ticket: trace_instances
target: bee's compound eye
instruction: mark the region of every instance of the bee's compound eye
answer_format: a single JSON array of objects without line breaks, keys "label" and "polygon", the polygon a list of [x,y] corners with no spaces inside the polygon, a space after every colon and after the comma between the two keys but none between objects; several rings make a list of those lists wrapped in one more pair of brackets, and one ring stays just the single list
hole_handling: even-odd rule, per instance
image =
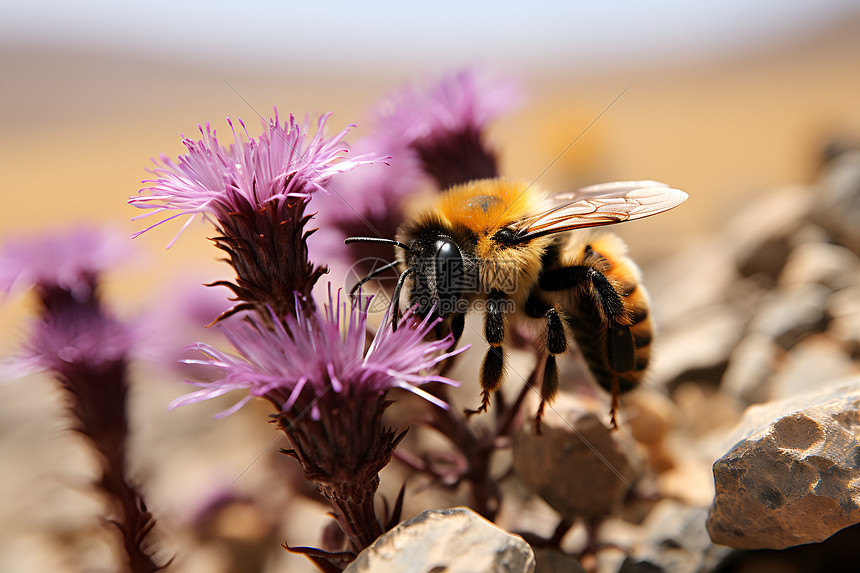
[{"label": "bee's compound eye", "polygon": [[440,314],[444,316],[452,311],[457,300],[463,276],[463,260],[459,249],[453,242],[445,241],[439,245],[436,257],[436,286],[441,305]]}]

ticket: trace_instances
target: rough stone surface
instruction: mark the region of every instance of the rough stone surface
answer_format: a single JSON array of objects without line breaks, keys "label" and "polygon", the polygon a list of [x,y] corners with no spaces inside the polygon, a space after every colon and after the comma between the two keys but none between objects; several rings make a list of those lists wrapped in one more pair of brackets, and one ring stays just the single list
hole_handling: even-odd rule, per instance
[{"label": "rough stone surface", "polygon": [[415,517],[402,523],[380,537],[366,549],[345,569],[345,573],[466,573],[483,572],[492,573],[533,572],[535,568],[535,558],[531,547],[520,537],[504,531],[467,508],[455,508],[444,510],[427,510]]},{"label": "rough stone surface", "polygon": [[524,427],[515,437],[513,444],[513,463],[515,471],[526,488],[539,495],[560,514],[567,517],[599,517],[608,515],[618,508],[642,472],[642,466],[632,442],[623,431],[611,432],[595,413],[587,410],[575,397],[562,393],[544,419],[542,435],[535,434],[530,427]]},{"label": "rough stone surface", "polygon": [[[708,530],[714,542],[742,549],[768,548],[777,549],[805,543],[820,542],[841,529],[860,522],[860,425],[860,377],[817,393],[749,409],[738,432],[742,439],[714,464],[715,498],[708,520]],[[803,404],[815,404],[798,408]]]},{"label": "rough stone surface", "polygon": [[706,507],[690,507],[672,500],[664,500],[657,505],[648,517],[644,525],[646,532],[643,541],[634,546],[620,568],[619,573],[636,573],[642,571],[657,571],[669,573],[689,573],[712,570],[712,566],[731,550],[713,545],[705,526],[707,511]]}]

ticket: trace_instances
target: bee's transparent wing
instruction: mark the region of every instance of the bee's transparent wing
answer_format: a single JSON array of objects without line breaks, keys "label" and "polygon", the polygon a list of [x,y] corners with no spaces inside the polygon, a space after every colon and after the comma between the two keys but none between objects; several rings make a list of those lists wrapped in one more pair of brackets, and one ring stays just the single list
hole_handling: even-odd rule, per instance
[{"label": "bee's transparent wing", "polygon": [[651,181],[624,181],[593,185],[575,191],[562,193],[551,196],[549,200],[554,206],[532,217],[520,221],[515,227],[522,241],[537,237],[581,228],[618,223],[654,215],[676,207],[687,199],[687,193],[669,187],[662,183]]}]

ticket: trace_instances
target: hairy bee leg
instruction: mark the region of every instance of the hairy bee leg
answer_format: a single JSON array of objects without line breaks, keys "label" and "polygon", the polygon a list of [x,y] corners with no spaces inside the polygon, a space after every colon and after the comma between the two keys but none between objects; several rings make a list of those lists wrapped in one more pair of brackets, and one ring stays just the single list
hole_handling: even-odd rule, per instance
[{"label": "hairy bee leg", "polygon": [[549,308],[545,314],[546,321],[545,344],[546,355],[541,390],[541,401],[535,419],[535,427],[536,433],[541,434],[541,421],[546,404],[554,399],[558,393],[560,377],[555,356],[566,352],[568,345],[568,337],[561,317],[555,308]]},{"label": "hairy bee leg", "polygon": [[482,402],[477,410],[467,410],[467,414],[471,415],[475,413],[485,412],[489,405],[491,395],[500,387],[506,368],[506,355],[503,347],[505,326],[502,309],[504,300],[504,294],[496,290],[492,290],[486,300],[485,325],[485,338],[490,345],[481,366],[480,379],[482,390]]},{"label": "hairy bee leg", "polygon": [[542,419],[546,404],[553,401],[558,394],[560,377],[555,357],[553,354],[548,354],[544,365],[543,378],[541,388],[541,400],[534,421],[536,434],[542,434]]},{"label": "hairy bee leg", "polygon": [[[599,269],[586,265],[558,268],[540,277],[540,286],[546,290],[583,289],[592,299],[608,323],[606,338],[606,356],[609,370],[608,374],[609,390],[611,397],[610,418],[611,430],[618,430],[617,413],[620,407],[621,384],[618,373],[635,371],[638,367],[636,354],[637,342],[630,325],[625,323],[629,321],[633,326],[647,317],[647,309],[640,309],[631,316],[625,316],[623,297],[629,296],[637,286],[627,292],[619,292]],[[587,247],[588,252],[599,257],[599,255]],[[647,344],[651,340],[643,340]]]},{"label": "hairy bee leg", "polygon": [[540,288],[547,291],[557,291],[588,287],[591,295],[601,309],[605,317],[611,322],[615,323],[623,311],[624,306],[621,294],[619,294],[601,271],[593,267],[581,265],[562,267],[541,275],[540,280]]}]

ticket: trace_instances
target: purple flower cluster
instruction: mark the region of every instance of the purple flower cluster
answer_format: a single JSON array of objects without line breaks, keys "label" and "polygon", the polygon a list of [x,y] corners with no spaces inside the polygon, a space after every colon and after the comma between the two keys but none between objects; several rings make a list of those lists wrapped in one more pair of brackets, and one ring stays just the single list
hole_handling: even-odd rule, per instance
[{"label": "purple flower cluster", "polygon": [[92,278],[128,260],[134,254],[127,241],[117,231],[104,231],[86,227],[82,227],[37,236],[14,239],[6,244],[0,257],[0,292],[5,293],[37,287],[55,287],[69,292],[76,298],[83,299],[92,295]]},{"label": "purple flower cluster", "polygon": [[[333,553],[309,548],[303,551],[325,570],[337,571],[397,520],[399,501],[384,521],[378,517],[375,503],[380,471],[389,463],[405,432],[383,425],[383,415],[400,390],[419,396],[459,434],[469,434],[462,415],[448,407],[444,388],[458,383],[442,375],[446,363],[466,349],[452,350],[453,336],[437,339],[437,322],[408,310],[402,317],[386,314],[376,331],[367,324],[371,297],[331,295],[319,306],[314,299],[313,288],[327,268],[310,258],[311,200],[325,226],[347,234],[393,236],[403,216],[404,202],[423,187],[441,189],[467,180],[498,175],[496,154],[485,142],[486,125],[515,102],[514,90],[469,70],[445,76],[424,89],[412,85],[392,95],[376,109],[376,132],[358,143],[352,154],[344,141],[352,125],[329,138],[325,132],[330,115],[300,122],[293,117],[263,121],[262,133],[252,137],[243,122],[227,120],[233,141],[223,145],[209,122],[199,127],[200,139],[181,138],[187,152],[175,159],[161,155],[143,188],[127,202],[157,220],[133,237],[171,220],[184,219],[169,248],[195,219],[202,218],[215,226],[213,241],[235,272],[235,279],[210,283],[229,288],[235,303],[216,319],[232,347],[231,353],[201,342],[190,346],[204,357],[182,361],[206,373],[192,383],[198,389],[171,402],[170,409],[238,391],[238,401],[216,417],[231,415],[256,396],[273,406],[272,418],[292,444],[284,453],[296,459],[331,508],[343,535],[325,536]],[[40,304],[40,314],[15,368],[19,373],[40,370],[51,372],[67,393],[75,428],[97,451],[103,466],[97,485],[111,504],[105,515],[120,531],[129,571],[159,570],[143,543],[154,523],[137,489],[126,478],[128,367],[132,355],[139,354],[140,330],[111,317],[100,298],[101,273],[128,259],[128,244],[99,231],[81,230],[9,244],[0,256],[0,293],[32,287]],[[222,320],[242,311],[241,320]]]},{"label": "purple flower cluster", "polygon": [[[455,383],[434,373],[439,364],[461,351],[447,352],[453,339],[434,340],[430,334],[435,324],[407,312],[403,317],[386,317],[381,328],[369,339],[367,296],[348,301],[330,297],[321,311],[313,299],[312,288],[325,269],[309,261],[307,240],[313,230],[305,229],[311,218],[305,210],[311,199],[326,188],[334,176],[386,157],[373,151],[346,160],[345,130],[330,140],[322,135],[328,115],[320,118],[314,137],[291,116],[289,122],[270,121],[257,139],[238,133],[232,123],[234,144],[222,146],[208,123],[199,141],[183,139],[188,152],[176,161],[164,157],[140,195],[129,200],[133,206],[152,210],[152,215],[175,211],[144,231],[176,217],[188,216],[182,230],[199,214],[214,223],[219,233],[212,241],[225,252],[238,278],[211,284],[230,287],[239,302],[220,317],[247,310],[242,322],[221,324],[236,353],[230,354],[200,342],[192,347],[208,357],[187,362],[222,372],[220,377],[206,382],[191,382],[201,389],[175,400],[170,407],[197,402],[242,389],[246,394],[220,417],[236,411],[255,396],[267,399],[276,408],[273,416],[293,445],[287,453],[299,461],[307,478],[315,482],[322,496],[331,503],[350,551],[359,552],[383,532],[373,506],[379,472],[390,460],[403,434],[383,426],[382,414],[390,404],[389,390],[402,389],[417,394],[440,409],[448,405],[420,387],[432,382]],[[389,188],[406,187],[406,183],[389,181]],[[379,199],[362,204],[372,210]]]},{"label": "purple flower cluster", "polygon": [[102,470],[95,485],[103,493],[108,506],[106,513],[109,522],[116,527],[124,552],[123,570],[148,573],[162,569],[153,560],[147,539],[154,522],[137,488],[126,478],[126,445],[128,437],[128,364],[138,339],[136,328],[122,323],[111,316],[102,303],[99,290],[101,273],[124,258],[129,250],[127,241],[114,234],[93,229],[80,229],[11,243],[0,255],[0,267],[4,272],[0,285],[3,291],[29,287],[35,292],[40,306],[39,314],[31,326],[31,335],[13,368],[16,375],[43,370],[54,376],[64,391],[72,421],[72,429],[85,438],[98,455]]},{"label": "purple flower cluster", "polygon": [[124,324],[111,317],[101,303],[99,292],[100,278],[103,272],[127,259],[132,253],[127,241],[118,233],[88,228],[77,229],[15,240],[7,244],[0,255],[0,291],[8,294],[17,290],[32,289],[36,295],[42,310],[31,326],[31,336],[13,368],[17,374],[46,371],[74,380],[74,372],[81,369],[101,369],[118,362],[126,361],[139,342],[135,325]]}]

